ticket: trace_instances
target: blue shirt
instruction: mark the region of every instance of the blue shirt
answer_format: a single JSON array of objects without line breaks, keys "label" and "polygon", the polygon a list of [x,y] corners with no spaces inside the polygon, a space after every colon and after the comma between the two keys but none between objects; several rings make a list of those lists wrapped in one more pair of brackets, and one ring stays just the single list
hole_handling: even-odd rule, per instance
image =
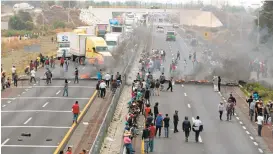
[{"label": "blue shirt", "polygon": [[97,72],[97,76],[98,80],[101,80],[102,78],[102,76],[100,72]]}]

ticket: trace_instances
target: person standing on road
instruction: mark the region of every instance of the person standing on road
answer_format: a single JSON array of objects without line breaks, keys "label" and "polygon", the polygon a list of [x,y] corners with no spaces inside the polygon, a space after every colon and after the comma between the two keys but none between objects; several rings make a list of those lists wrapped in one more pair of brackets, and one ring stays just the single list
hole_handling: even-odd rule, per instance
[{"label": "person standing on road", "polygon": [[144,140],[144,152],[147,153],[148,153],[149,147],[149,141],[150,131],[148,127],[149,127],[146,123],[146,126],[144,130],[143,129],[142,140]]},{"label": "person standing on road", "polygon": [[249,109],[250,111],[249,110],[250,114],[250,118],[251,122],[253,121],[253,117],[255,112],[255,106],[256,104],[254,100],[250,103]]},{"label": "person standing on road", "polygon": [[178,111],[176,110],[174,115],[173,116],[174,129],[174,133],[179,132],[177,128],[177,127],[179,120]]},{"label": "person standing on road", "polygon": [[35,84],[36,83],[35,74],[36,73],[34,69],[32,69],[30,73],[31,73],[30,82],[31,84],[32,82],[33,79]]},{"label": "person standing on road", "polygon": [[179,59],[180,61],[180,52],[178,50],[177,55],[177,61]]},{"label": "person standing on road", "polygon": [[249,117],[251,115],[250,112],[250,106],[253,101],[253,99],[252,95],[247,99],[246,100],[247,104],[248,102],[249,108]]},{"label": "person standing on road", "polygon": [[168,83],[169,87],[168,85],[167,92],[170,88],[172,93],[173,91],[172,78],[168,81]]},{"label": "person standing on road", "polygon": [[101,82],[99,86],[101,93],[100,91],[101,97],[101,98],[105,98],[106,92],[106,86],[107,86],[105,82],[102,80],[101,81]]},{"label": "person standing on road", "polygon": [[193,127],[192,125],[193,130],[195,133],[195,141],[198,142],[199,142],[199,136],[201,131],[202,133],[203,129],[203,125],[198,115],[195,120],[193,122]]},{"label": "person standing on road", "polygon": [[64,87],[63,96],[67,95],[65,96],[68,97],[68,83],[67,79],[65,79],[65,83]]},{"label": "person standing on road", "polygon": [[160,87],[160,83],[158,79],[157,79],[155,83],[155,87],[156,91],[155,90],[155,95],[159,96]]},{"label": "person standing on road", "polygon": [[66,59],[65,62],[65,71],[67,72],[68,71],[69,63],[68,59]]},{"label": "person standing on road", "polygon": [[220,93],[221,87],[220,89],[221,83],[221,78],[222,77],[218,76],[218,90]]},{"label": "person standing on road", "polygon": [[270,106],[268,102],[264,108],[264,123],[267,124],[268,124],[268,120],[270,116],[270,108],[269,110]]},{"label": "person standing on road", "polygon": [[154,87],[155,89],[155,81],[156,80],[152,79],[150,85],[150,92],[152,96],[155,96]]},{"label": "person standing on road", "polygon": [[258,136],[261,136],[262,129],[264,121],[264,117],[263,117],[262,113],[259,113],[257,118],[258,132]]},{"label": "person standing on road", "polygon": [[162,113],[159,113],[156,119],[156,131],[155,135],[156,137],[158,130],[159,132],[159,138],[161,135],[161,130],[163,123],[163,118],[161,114]]},{"label": "person standing on road", "polygon": [[16,67],[14,65],[11,70],[12,70],[12,81],[14,81],[14,76],[16,72]]},{"label": "person standing on road", "polygon": [[190,121],[189,121],[187,116],[186,115],[185,119],[182,124],[182,129],[184,133],[185,131],[185,138],[186,142],[188,142],[188,138],[191,130],[191,125]]},{"label": "person standing on road", "polygon": [[14,78],[14,86],[16,86],[17,88],[18,77],[17,73],[15,73]]},{"label": "person standing on road", "polygon": [[168,114],[166,114],[163,120],[164,124],[165,138],[168,138],[169,136],[169,125],[170,117],[169,119]]},{"label": "person standing on road", "polygon": [[150,136],[149,141],[150,152],[153,152],[154,146],[154,140],[156,129],[156,128],[152,122],[149,128],[150,132]]},{"label": "person standing on road", "polygon": [[34,62],[35,71],[37,71],[39,64],[38,60],[37,58]]},{"label": "person standing on road", "polygon": [[104,77],[106,82],[107,88],[109,88],[110,87],[110,83],[111,75],[108,73],[106,73]]},{"label": "person standing on road", "polygon": [[148,86],[145,91],[144,97],[146,101],[146,104],[150,104],[150,97],[151,93],[149,89],[148,90]]},{"label": "person standing on road", "polygon": [[67,149],[66,154],[72,154],[72,147],[68,147],[68,151]]},{"label": "person standing on road", "polygon": [[220,115],[219,116],[219,117],[222,122],[222,117],[224,110],[225,107],[224,106],[223,102],[220,102],[219,106],[218,104],[218,110]]},{"label": "person standing on road", "polygon": [[147,123],[150,127],[151,123],[153,123],[154,118],[153,117],[153,113],[149,113],[146,119],[146,125]]},{"label": "person standing on road", "polygon": [[64,61],[64,57],[61,57],[60,62],[60,67],[63,68]]},{"label": "person standing on road", "polygon": [[97,72],[97,78],[98,80],[102,80],[102,76],[101,69]]},{"label": "person standing on road", "polygon": [[79,112],[80,114],[80,109],[78,103],[78,101],[76,101],[74,105],[73,103],[72,109],[73,115],[73,124],[74,122],[77,123]]},{"label": "person standing on road", "polygon": [[156,118],[159,112],[158,107],[159,103],[157,102],[156,101],[154,108],[154,124],[156,119]]},{"label": "person standing on road", "polygon": [[79,72],[77,68],[75,68],[74,76],[75,74],[74,83],[75,85],[76,82],[79,83],[79,77],[78,79],[79,73]]}]

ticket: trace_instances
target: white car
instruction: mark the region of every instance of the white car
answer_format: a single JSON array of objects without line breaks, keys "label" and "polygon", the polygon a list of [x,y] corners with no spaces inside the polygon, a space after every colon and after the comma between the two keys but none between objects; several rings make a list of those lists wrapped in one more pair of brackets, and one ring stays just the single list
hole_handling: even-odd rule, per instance
[{"label": "white car", "polygon": [[174,24],[173,27],[174,28],[179,28],[179,25],[178,24]]},{"label": "white car", "polygon": [[157,28],[157,32],[164,32],[164,28],[159,26]]}]

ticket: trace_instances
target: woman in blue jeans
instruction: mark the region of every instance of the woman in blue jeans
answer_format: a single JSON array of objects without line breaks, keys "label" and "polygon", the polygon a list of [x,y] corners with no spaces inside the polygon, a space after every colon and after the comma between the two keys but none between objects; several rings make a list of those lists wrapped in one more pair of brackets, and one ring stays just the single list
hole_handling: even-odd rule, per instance
[{"label": "woman in blue jeans", "polygon": [[129,136],[132,134],[128,133],[130,132],[126,130],[124,134],[124,146],[125,146],[128,151],[129,149],[129,154],[133,154],[135,152],[132,145],[131,140]]}]

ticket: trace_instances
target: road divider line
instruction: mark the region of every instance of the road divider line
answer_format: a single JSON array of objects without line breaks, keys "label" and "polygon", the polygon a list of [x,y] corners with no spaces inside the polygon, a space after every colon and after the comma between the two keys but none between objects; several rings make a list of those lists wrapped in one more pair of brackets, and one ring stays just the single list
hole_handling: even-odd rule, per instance
[{"label": "road divider line", "polygon": [[242,121],[239,122],[242,126],[243,122]]},{"label": "road divider line", "polygon": [[254,145],[258,146],[258,143],[257,142],[253,142],[254,144]]},{"label": "road divider line", "polygon": [[7,106],[5,105],[2,106],[3,108]]},{"label": "road divider line", "polygon": [[239,120],[239,117],[236,117],[237,120]]},{"label": "road divider line", "polygon": [[42,106],[43,108],[48,105],[49,102],[47,102]]},{"label": "road divider line", "polygon": [[6,102],[9,104],[12,102],[10,101]]},{"label": "road divider line", "polygon": [[11,138],[7,138],[1,145],[2,146],[6,144],[10,139]]},{"label": "road divider line", "polygon": [[238,116],[236,115],[238,114],[234,113],[235,116]]},{"label": "road divider line", "polygon": [[31,122],[32,117],[31,117],[26,121],[25,120],[24,125],[28,123],[30,120]]},{"label": "road divider line", "polygon": [[85,69],[85,67],[81,68],[84,69]]},{"label": "road divider line", "polygon": [[71,81],[68,81],[68,83],[71,83]]},{"label": "road divider line", "polygon": [[188,104],[188,108],[191,108],[190,104]]},{"label": "road divider line", "polygon": [[60,90],[55,94],[57,95],[62,91]]},{"label": "road divider line", "polygon": [[184,93],[185,96],[188,96],[186,95],[188,94]]},{"label": "road divider line", "polygon": [[184,87],[183,83],[182,86],[183,87]]},{"label": "road divider line", "polygon": [[55,148],[58,146],[54,146],[42,145],[4,145],[1,147],[20,147],[33,148]]},{"label": "road divider line", "polygon": [[246,129],[246,127],[244,126],[241,127],[244,129]]},{"label": "road divider line", "polygon": [[97,92],[99,91],[96,90],[91,97],[88,102],[85,106],[82,112],[80,112],[80,114],[78,118],[79,123],[78,121],[78,123],[73,123],[71,127],[67,132],[62,140],[55,150],[53,154],[59,154],[59,153],[66,145],[71,136],[75,129],[77,125],[78,124],[79,124],[81,120],[87,111],[90,106],[97,95]]},{"label": "road divider line", "polygon": [[21,94],[17,95],[19,97],[22,95],[19,95]]},{"label": "road divider line", "polygon": [[249,136],[250,133],[247,131],[246,132]]},{"label": "road divider line", "polygon": [[72,127],[60,126],[1,126],[1,128],[42,128],[57,129],[68,129]]},{"label": "road divider line", "polygon": [[258,149],[260,153],[263,153],[263,150],[259,148]]},{"label": "road divider line", "polygon": [[253,140],[255,139],[251,136],[248,137],[252,140]]}]

